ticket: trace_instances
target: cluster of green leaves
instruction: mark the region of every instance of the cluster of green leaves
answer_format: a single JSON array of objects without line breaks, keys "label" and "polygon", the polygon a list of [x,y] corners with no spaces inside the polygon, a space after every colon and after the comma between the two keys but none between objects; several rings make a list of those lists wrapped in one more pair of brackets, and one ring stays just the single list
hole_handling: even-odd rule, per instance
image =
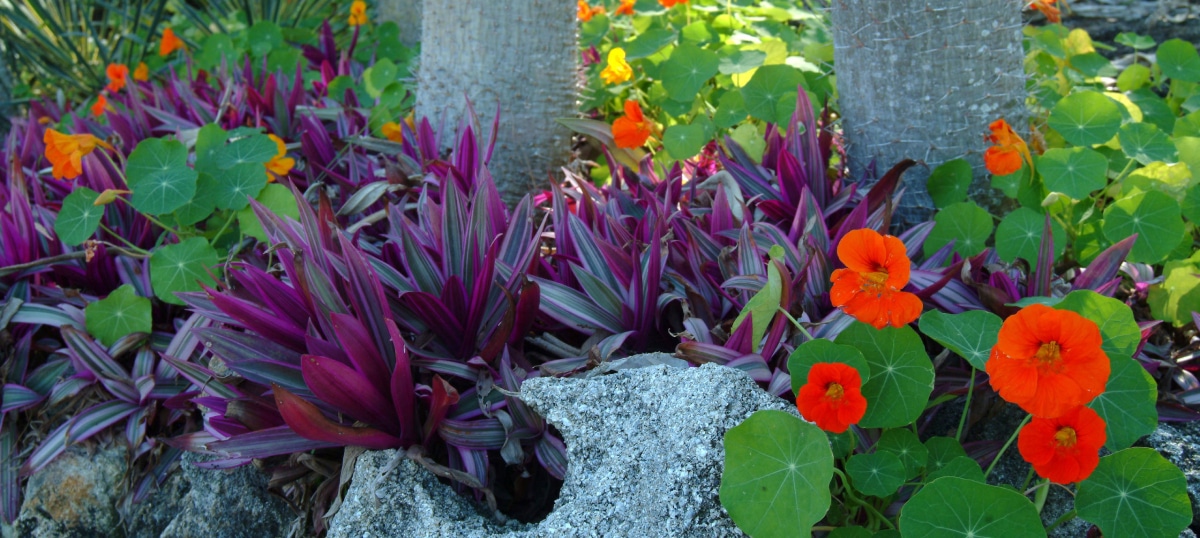
[{"label": "cluster of green leaves", "polygon": [[[602,61],[589,67],[582,109],[599,111],[605,116],[601,132],[621,114],[625,99],[640,101],[647,117],[662,127],[663,152],[656,153],[656,160],[664,163],[695,157],[708,142],[730,135],[755,158],[760,158],[764,148],[762,137],[766,123],[786,124],[795,109],[797,87],[804,87],[817,107],[835,92],[830,75],[833,50],[825,19],[794,4],[766,4],[752,0],[696,0],[668,10],[654,0],[639,0],[635,5],[635,15],[598,15],[581,24],[580,39],[582,48],[596,47]],[[622,47],[635,74],[630,81],[608,86],[599,76],[613,47]],[[599,170],[593,175],[607,177],[607,171]]]},{"label": "cluster of green leaves", "polygon": [[[817,523],[837,536],[1045,536],[1036,502],[1010,486],[988,484],[986,473],[954,437],[932,437],[922,441],[913,428],[924,412],[944,400],[931,400],[935,370],[919,334],[911,327],[877,329],[857,321],[832,340],[816,339],[803,343],[788,359],[793,389],[798,393],[815,363],[843,363],[859,371],[868,409],[857,425],[874,444],[856,447],[859,437],[851,433],[828,434],[790,414],[777,411],[759,411],[725,435],[726,463],[719,495],[738,527],[753,537],[806,535]],[[1083,315],[1100,326],[1104,349],[1113,367],[1104,393],[1088,404],[1107,422],[1107,454],[1090,477],[1076,485],[1076,509],[1079,516],[1097,525],[1107,535],[1173,536],[1187,526],[1192,518],[1184,474],[1152,449],[1130,448],[1137,439],[1153,431],[1157,423],[1155,383],[1133,358],[1141,336],[1131,310],[1119,301],[1088,291],[1077,291],[1059,299],[1040,298],[1038,302]],[[946,314],[933,310],[920,317],[920,332],[966,360],[975,369],[983,371],[1002,324],[1000,317],[985,311]],[[907,499],[897,518],[885,516],[882,510],[897,500]]]},{"label": "cluster of green leaves", "polygon": [[1051,215],[1055,258],[1084,265],[1114,243],[1138,234],[1127,261],[1151,264],[1166,263],[1165,271],[1175,277],[1152,288],[1150,303],[1154,317],[1180,326],[1191,321],[1190,312],[1200,310],[1200,280],[1189,275],[1200,272],[1194,253],[1200,216],[1200,78],[1200,55],[1194,45],[1176,38],[1157,45],[1151,38],[1125,33],[1116,40],[1138,51],[1132,63],[1120,70],[1101,55],[1085,31],[1056,25],[1026,28],[1030,46],[1026,67],[1032,72],[1031,89],[1040,117],[1034,121],[1035,137],[1044,143],[1044,151],[1015,174],[994,177],[992,184],[1021,205],[994,225],[994,218],[973,202],[964,201],[971,168],[956,160],[938,167],[929,179],[930,191],[940,193],[934,200],[941,210],[925,248],[930,253],[954,239],[956,252],[967,257],[982,252],[993,232],[996,252],[1003,261],[1036,260],[1046,212]]}]

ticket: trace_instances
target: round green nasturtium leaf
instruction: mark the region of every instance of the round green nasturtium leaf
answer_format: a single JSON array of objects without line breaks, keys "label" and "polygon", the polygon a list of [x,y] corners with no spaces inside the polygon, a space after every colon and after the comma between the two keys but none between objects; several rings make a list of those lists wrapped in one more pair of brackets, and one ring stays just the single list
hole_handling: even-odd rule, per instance
[{"label": "round green nasturtium leaf", "polygon": [[1135,189],[1143,192],[1158,191],[1168,195],[1177,200],[1183,199],[1192,186],[1193,180],[1189,166],[1184,163],[1178,163],[1168,164],[1157,160],[1129,174],[1121,183],[1121,196],[1133,194]]},{"label": "round green nasturtium leaf", "polygon": [[1137,50],[1148,49],[1154,47],[1156,43],[1152,37],[1142,35],[1132,32],[1121,32],[1115,37],[1115,42]]},{"label": "round green nasturtium leaf", "polygon": [[973,171],[969,163],[963,159],[955,159],[945,162],[935,168],[927,180],[927,189],[936,207],[943,208],[953,204],[965,201],[973,175]]},{"label": "round green nasturtium leaf", "polygon": [[1111,99],[1100,93],[1093,91],[1081,91],[1064,98],[1052,109],[1048,124],[1072,144],[1079,146],[1086,146],[1105,143],[1116,134],[1122,122],[1119,105]]},{"label": "round green nasturtium leaf", "polygon": [[688,43],[701,46],[712,42],[714,36],[712,27],[704,20],[699,20],[683,27],[680,31],[680,38],[683,43]]},{"label": "round green nasturtium leaf", "polygon": [[730,75],[734,74],[743,73],[752,69],[762,66],[767,57],[766,53],[760,50],[742,49],[731,47],[721,50],[718,66],[718,71],[722,74]]},{"label": "round green nasturtium leaf", "polygon": [[828,534],[828,538],[872,538],[875,536],[867,528],[855,526],[849,526],[847,527],[839,527],[834,529]]},{"label": "round green nasturtium leaf", "polygon": [[1115,67],[1108,59],[1096,52],[1090,52],[1072,56],[1069,61],[1071,66],[1088,77],[1111,77],[1118,74]]},{"label": "round green nasturtium leaf", "polygon": [[635,39],[626,43],[624,49],[626,53],[626,59],[630,61],[653,55],[664,47],[674,42],[677,36],[676,31],[658,28],[645,30]]},{"label": "round green nasturtium leaf", "polygon": [[269,21],[260,21],[251,26],[247,31],[247,39],[251,52],[256,56],[263,56],[278,48],[283,48],[285,45],[281,29],[276,23]]},{"label": "round green nasturtium leaf", "polygon": [[[1045,216],[1037,211],[1026,207],[1020,207],[1006,216],[996,228],[995,245],[996,252],[1002,261],[1012,262],[1019,258],[1024,259],[1032,265],[1037,264],[1045,227]],[[1056,220],[1051,219],[1050,223],[1052,232],[1054,260],[1060,257],[1065,250],[1068,237],[1065,230]]]},{"label": "round green nasturtium leaf", "polygon": [[218,172],[218,157],[223,148],[228,137],[228,133],[217,124],[213,123],[202,126],[198,132],[195,145],[196,158],[195,168],[198,172],[214,174]]},{"label": "round green nasturtium leaf", "polygon": [[110,346],[122,337],[134,333],[150,333],[152,329],[151,304],[149,299],[138,296],[132,285],[124,284],[112,292],[104,299],[90,303],[85,308],[85,323],[87,332],[97,339],[104,346]]},{"label": "round green nasturtium leaf", "polygon": [[1121,127],[1118,134],[1119,142],[1124,153],[1144,165],[1157,161],[1170,162],[1176,162],[1178,158],[1178,152],[1172,140],[1156,126],[1150,123],[1141,122],[1127,124]]},{"label": "round green nasturtium leaf", "polygon": [[216,208],[238,210],[247,207],[249,198],[256,197],[268,183],[268,173],[264,165],[260,163],[243,163],[222,171],[216,179],[217,191],[214,197]]},{"label": "round green nasturtium leaf", "polygon": [[931,310],[919,317],[919,328],[923,333],[965,359],[976,369],[984,370],[992,348],[998,340],[998,332],[1003,322],[999,317],[985,310],[971,310],[956,314],[946,314],[936,310]]},{"label": "round green nasturtium leaf", "polygon": [[933,481],[939,478],[948,476],[961,478],[981,483],[986,483],[986,478],[981,467],[977,461],[967,456],[957,456],[947,462],[938,469],[929,474],[928,481]]},{"label": "round green nasturtium leaf", "polygon": [[914,495],[903,507],[899,519],[901,535],[906,538],[1001,538],[1047,536],[1036,508],[1030,500],[1014,490],[989,485],[958,477],[944,477],[931,482]]},{"label": "round green nasturtium leaf", "polygon": [[126,181],[132,193],[131,203],[135,209],[144,213],[155,215],[169,213],[184,205],[196,194],[197,172],[187,165],[188,151],[179,141],[155,138],[142,140],[128,157],[126,168]]},{"label": "round green nasturtium leaf", "polygon": [[843,459],[852,454],[857,444],[857,436],[851,429],[838,434],[826,432],[830,442],[831,449],[835,458]]},{"label": "round green nasturtium leaf", "polygon": [[224,33],[215,33],[206,37],[201,43],[199,53],[194,57],[198,67],[205,69],[212,69],[220,65],[223,59],[228,60],[229,65],[236,65],[241,53],[234,45],[232,39]]},{"label": "round green nasturtium leaf", "polygon": [[1105,536],[1122,537],[1158,537],[1179,535],[1192,521],[1192,509],[1187,490],[1187,480],[1181,470],[1154,450],[1149,448],[1129,448],[1104,457],[1090,477],[1078,483],[1075,504],[1079,517],[1098,526]]},{"label": "round green nasturtium leaf", "polygon": [[751,79],[741,89],[742,96],[748,112],[752,117],[765,121],[775,123],[778,116],[777,105],[780,100],[789,94],[794,95],[805,80],[803,74],[795,68],[785,65],[767,65],[757,69]]},{"label": "round green nasturtium leaf", "polygon": [[906,469],[900,459],[894,454],[887,452],[877,452],[873,453],[857,454],[850,457],[846,464],[846,471],[851,479],[855,490],[863,494],[879,497],[886,497],[896,492],[905,482]]},{"label": "round green nasturtium leaf", "polygon": [[736,127],[730,137],[742,148],[744,152],[756,162],[761,162],[766,146],[758,127],[751,123],[744,123]]},{"label": "round green nasturtium leaf", "polygon": [[719,60],[717,54],[694,45],[685,43],[676,47],[667,61],[662,64],[660,75],[663,85],[671,99],[677,101],[691,103],[704,86],[718,71]]},{"label": "round green nasturtium leaf", "polygon": [[381,59],[371,67],[364,70],[362,79],[364,84],[364,88],[372,98],[378,98],[386,87],[398,80],[399,70],[393,62],[387,59]]},{"label": "round green nasturtium leaf", "polygon": [[[275,182],[266,186],[258,196],[256,200],[277,215],[290,217],[298,220],[300,216],[299,208],[292,192],[286,187]],[[265,242],[267,238],[261,223],[250,205],[238,212],[238,219],[239,229],[245,234]]]},{"label": "round green nasturtium leaf", "polygon": [[743,98],[739,91],[728,91],[720,98],[717,109],[714,113],[713,120],[717,128],[724,129],[731,127],[746,119],[748,115]]},{"label": "round green nasturtium leaf", "polygon": [[1110,357],[1133,357],[1141,338],[1141,331],[1135,320],[1131,309],[1121,301],[1089,290],[1077,290],[1069,293],[1054,305],[1053,308],[1072,311],[1094,322],[1100,330],[1103,341],[1102,348]]},{"label": "round green nasturtium leaf", "polygon": [[921,442],[915,433],[907,429],[889,429],[881,435],[875,446],[875,452],[890,453],[898,457],[904,467],[906,480],[918,476],[926,467],[929,454],[928,450]]},{"label": "round green nasturtium leaf", "polygon": [[162,246],[155,249],[150,259],[150,276],[155,295],[165,302],[183,305],[183,301],[174,296],[176,292],[195,291],[201,290],[201,283],[211,285],[216,284],[209,272],[215,272],[219,259],[216,251],[203,238],[193,237],[177,244]]},{"label": "round green nasturtium leaf", "polygon": [[235,140],[216,151],[216,165],[223,170],[229,170],[247,164],[266,165],[277,153],[277,145],[268,136],[256,133]]},{"label": "round green nasturtium leaf", "polygon": [[579,39],[580,45],[585,48],[591,46],[599,45],[610,28],[610,18],[602,14],[595,16],[590,20],[585,22],[580,22]]},{"label": "round green nasturtium leaf", "polygon": [[1072,247],[1076,258],[1082,267],[1088,264],[1105,249],[1109,248],[1113,244],[1104,235],[1101,229],[1101,223],[1098,215],[1094,215],[1090,218],[1077,224],[1075,240]]},{"label": "round green nasturtium leaf", "polygon": [[100,195],[95,191],[85,187],[77,187],[64,199],[59,213],[54,224],[54,229],[60,240],[64,245],[75,246],[81,244],[92,236],[98,227],[105,211],[105,206],[93,204]]},{"label": "round green nasturtium leaf", "polygon": [[1200,273],[1200,261],[1197,256],[1184,260],[1170,261],[1165,264],[1162,273],[1164,280],[1160,283],[1150,287],[1148,301],[1154,318],[1168,322],[1179,328],[1192,321],[1191,312],[1200,312],[1200,279],[1194,275]]},{"label": "round green nasturtium leaf", "polygon": [[1200,55],[1194,45],[1181,39],[1171,39],[1161,44],[1158,48],[1156,55],[1156,60],[1164,75],[1171,79],[1189,82],[1200,82]]},{"label": "round green nasturtium leaf", "polygon": [[990,183],[992,187],[999,190],[1010,198],[1017,198],[1020,191],[1020,187],[1026,180],[1030,172],[1028,164],[1023,163],[1021,169],[1014,173],[1000,176],[993,175]]},{"label": "round green nasturtium leaf", "polygon": [[833,475],[833,458],[825,433],[815,426],[785,412],[773,410],[756,411],[742,423],[726,432],[724,442],[726,457],[719,493],[722,504],[738,527],[748,535],[758,537],[787,537],[810,534],[812,526],[824,517],[830,506],[829,485]]},{"label": "round green nasturtium leaf", "polygon": [[1114,357],[1110,355],[1111,372],[1104,391],[1088,404],[1106,423],[1107,439],[1105,445],[1111,452],[1129,447],[1140,438],[1153,432],[1157,428],[1158,414],[1156,406],[1157,388],[1153,379],[1137,361],[1128,357]]},{"label": "round green nasturtium leaf", "polygon": [[798,395],[799,388],[807,383],[808,373],[814,364],[821,363],[841,363],[849,365],[858,371],[864,384],[870,377],[870,367],[860,351],[852,346],[838,344],[826,339],[815,339],[806,342],[797,347],[790,355],[788,361],[788,370],[790,374],[793,394]]},{"label": "round green nasturtium leaf", "polygon": [[1150,81],[1151,72],[1148,66],[1138,64],[1131,64],[1121,72],[1117,79],[1117,85],[1119,90],[1123,92],[1133,91],[1141,88],[1147,85]]},{"label": "round green nasturtium leaf", "polygon": [[347,90],[352,90],[359,94],[359,88],[355,83],[354,79],[346,75],[339,75],[329,82],[327,88],[327,92],[329,97],[340,102],[344,101]]},{"label": "round green nasturtium leaf", "polygon": [[961,202],[949,206],[939,211],[935,216],[935,225],[928,235],[923,248],[926,256],[931,255],[951,241],[955,242],[953,250],[965,258],[980,254],[986,247],[986,242],[993,230],[993,222],[990,214],[973,202]]},{"label": "round green nasturtium leaf", "polygon": [[914,421],[924,409],[932,391],[934,375],[931,360],[925,352],[920,336],[909,326],[878,329],[864,323],[856,321],[839,334],[834,342],[858,348],[870,366],[871,378],[863,385],[862,392],[868,403],[868,409],[858,424],[864,428],[889,428],[905,426]]},{"label": "round green nasturtium leaf", "polygon": [[926,440],[925,445],[928,450],[927,469],[931,472],[941,469],[957,458],[962,457],[968,457],[960,442],[951,437],[935,436]]},{"label": "round green nasturtium leaf", "polygon": [[212,175],[202,172],[198,176],[196,193],[189,202],[174,211],[174,215],[176,223],[183,226],[191,226],[208,218],[214,211],[219,190],[219,185]]},{"label": "round green nasturtium leaf", "polygon": [[1068,149],[1056,148],[1049,149],[1037,159],[1037,169],[1046,187],[1053,192],[1061,192],[1076,200],[1087,198],[1092,192],[1102,188],[1107,184],[1107,175],[1108,161],[1103,155],[1089,148],[1076,147]]},{"label": "round green nasturtium leaf", "polygon": [[[710,139],[711,121],[702,116],[698,116],[691,124],[679,124],[668,127],[663,135],[663,145],[673,159],[682,160],[692,157],[699,153]],[[705,124],[710,125],[707,129]]]},{"label": "round green nasturtium leaf", "polygon": [[1113,243],[1127,238],[1136,233],[1138,237],[1127,259],[1129,262],[1158,263],[1179,243],[1185,231],[1179,204],[1171,197],[1160,192],[1152,191],[1118,199],[1105,209],[1102,229],[1106,238]]}]

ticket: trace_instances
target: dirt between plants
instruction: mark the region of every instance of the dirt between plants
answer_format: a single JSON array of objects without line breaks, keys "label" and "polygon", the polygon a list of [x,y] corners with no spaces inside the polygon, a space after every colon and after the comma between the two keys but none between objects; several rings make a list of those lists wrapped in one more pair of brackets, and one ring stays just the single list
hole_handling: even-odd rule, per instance
[{"label": "dirt between plants", "polygon": [[[1069,28],[1080,28],[1086,30],[1094,41],[1113,44],[1116,36],[1122,32],[1133,32],[1154,38],[1157,43],[1176,38],[1195,43],[1200,42],[1200,3],[1193,0],[1059,0],[1062,5],[1063,25]],[[1116,44],[1116,51],[1097,50],[1111,59],[1133,52],[1131,48]],[[1035,21],[1044,18],[1037,14]]]}]

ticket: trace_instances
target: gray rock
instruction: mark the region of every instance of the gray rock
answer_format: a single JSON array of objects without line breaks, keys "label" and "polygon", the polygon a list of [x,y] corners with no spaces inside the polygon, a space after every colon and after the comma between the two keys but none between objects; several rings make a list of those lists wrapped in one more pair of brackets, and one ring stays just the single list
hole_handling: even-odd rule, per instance
[{"label": "gray rock", "polygon": [[116,507],[123,492],[122,482],[126,468],[126,450],[122,447],[97,450],[76,446],[69,449],[29,479],[20,513],[14,525],[17,536],[35,538],[98,538],[123,536]]},{"label": "gray rock", "polygon": [[719,503],[718,492],[724,457],[723,440],[724,433],[761,408],[795,412],[794,406],[763,391],[743,372],[710,364],[699,368],[676,368],[658,365],[589,378],[534,378],[523,384],[520,397],[558,429],[567,445],[569,472],[554,510],[542,522],[531,526],[494,521],[409,460],[383,479],[379,477],[394,453],[366,453],[361,457],[345,502],[331,524],[329,538],[361,538],[447,536],[484,537],[660,536],[705,537],[742,535]]},{"label": "gray rock", "polygon": [[267,493],[267,476],[251,465],[230,470],[206,470],[191,464],[203,457],[189,453],[184,455],[183,473],[191,488],[181,502],[181,511],[162,532],[161,538],[261,538],[286,536],[296,516],[283,500]]},{"label": "gray rock", "polygon": [[160,486],[141,502],[129,505],[124,509],[123,518],[127,538],[158,538],[166,528],[182,511],[184,500],[191,486],[177,466]]}]

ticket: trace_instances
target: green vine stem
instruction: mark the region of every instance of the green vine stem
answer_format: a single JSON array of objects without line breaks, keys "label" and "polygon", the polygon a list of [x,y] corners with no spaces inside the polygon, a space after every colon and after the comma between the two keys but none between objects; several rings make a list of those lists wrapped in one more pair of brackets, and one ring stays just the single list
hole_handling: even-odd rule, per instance
[{"label": "green vine stem", "polygon": [[1031,419],[1033,415],[1027,415],[1017,427],[1013,433],[1002,447],[984,473],[985,477],[989,477],[991,473],[1007,450],[1016,439],[1021,430]]}]

